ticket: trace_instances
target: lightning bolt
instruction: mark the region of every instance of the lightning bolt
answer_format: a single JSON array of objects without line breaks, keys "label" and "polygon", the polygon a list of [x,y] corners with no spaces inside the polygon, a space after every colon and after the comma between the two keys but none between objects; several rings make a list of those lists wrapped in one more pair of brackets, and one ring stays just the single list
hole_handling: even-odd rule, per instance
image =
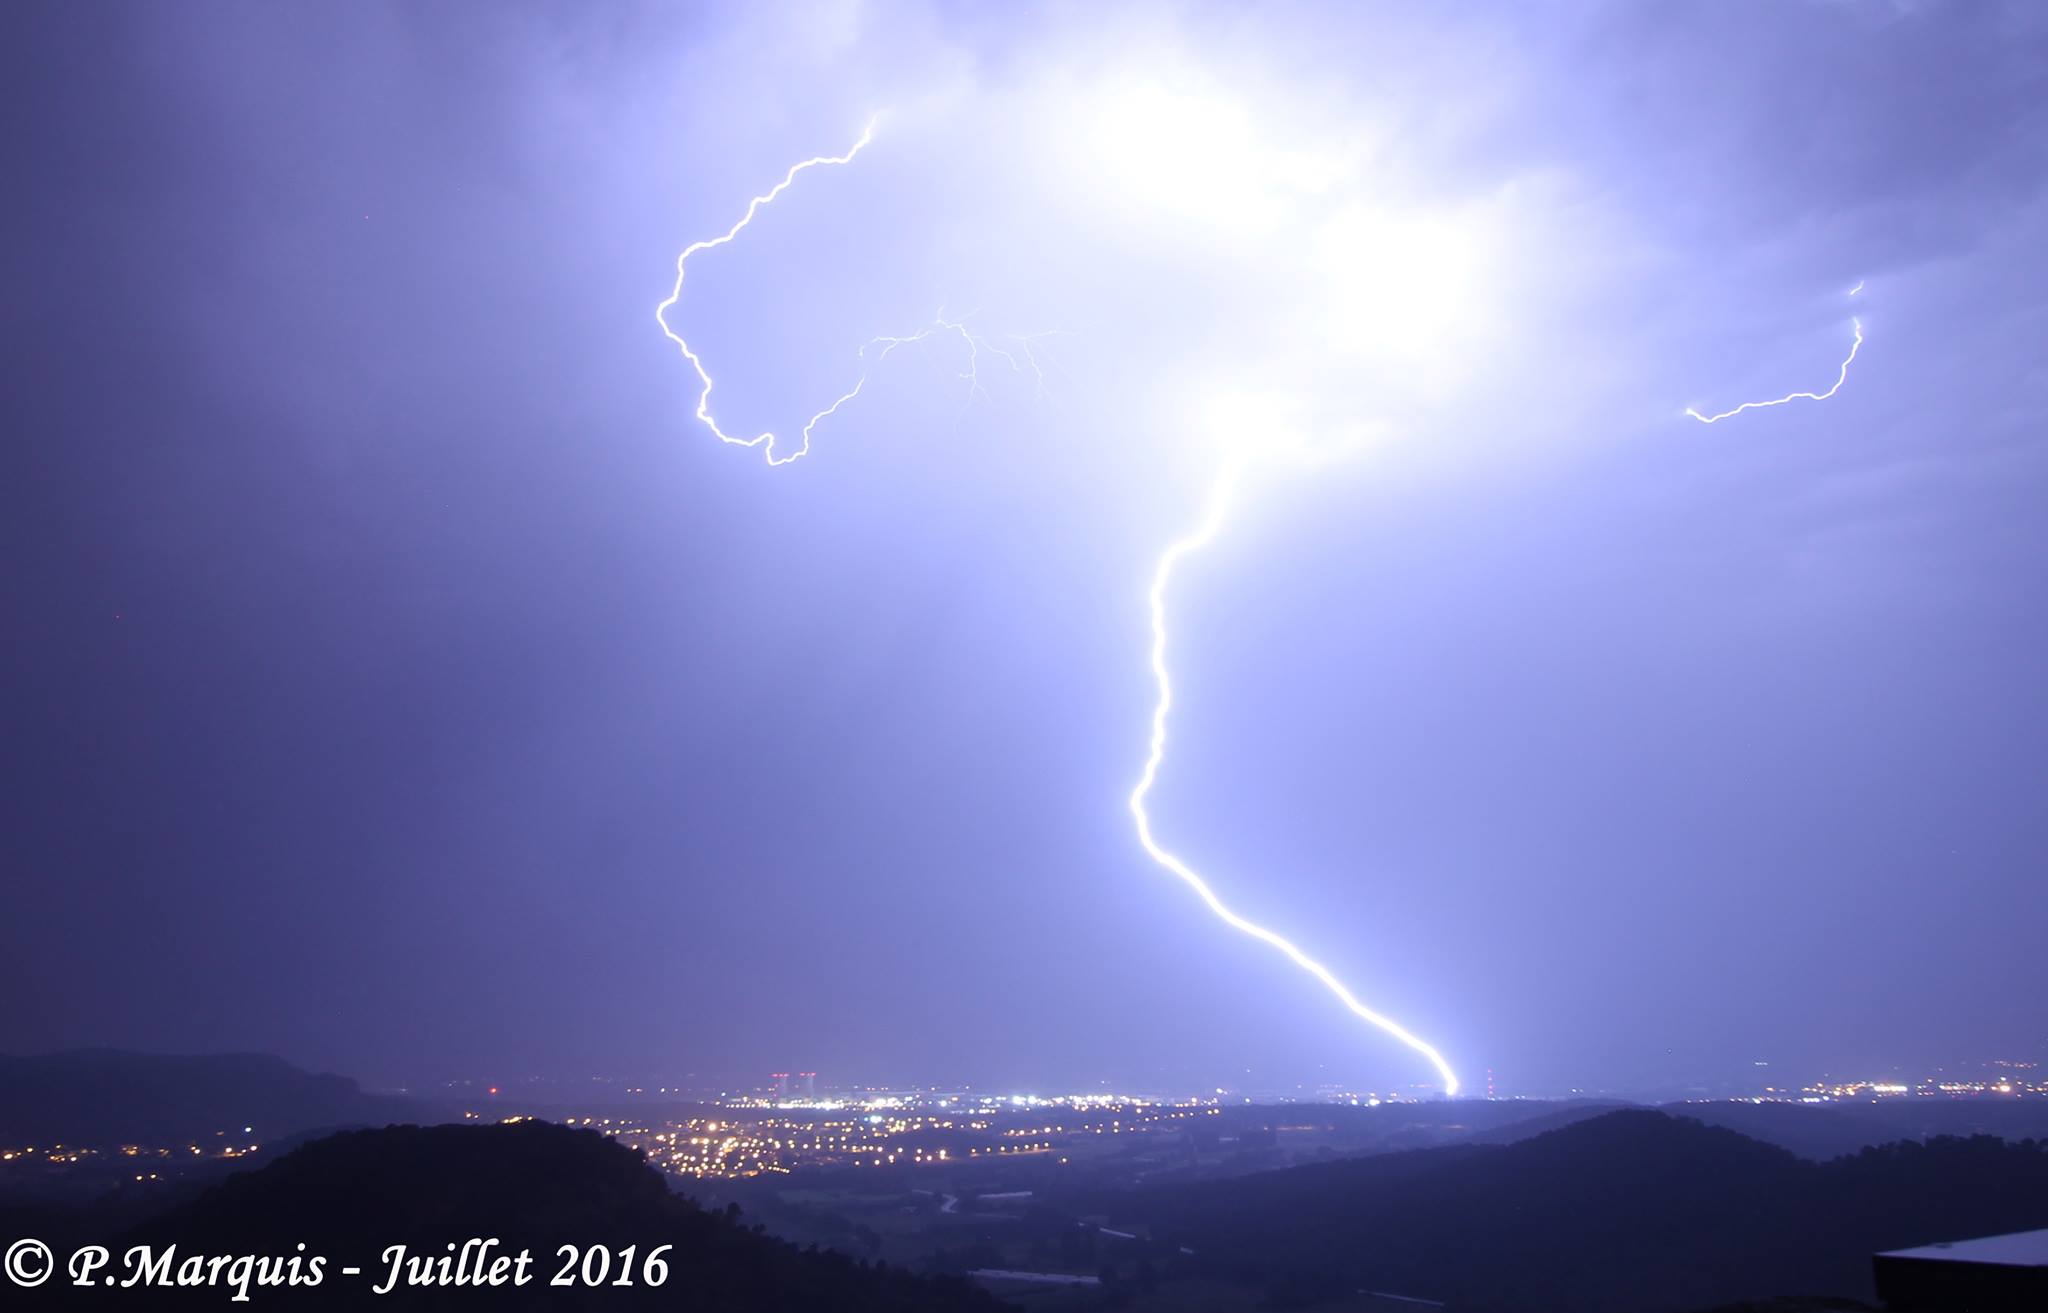
[{"label": "lightning bolt", "polygon": [[[1697,409],[1688,407],[1684,413],[1704,424],[1712,424],[1750,410],[1777,406],[1801,399],[1821,401],[1831,398],[1846,382],[1850,366],[1864,342],[1860,319],[1852,318],[1853,340],[1849,351],[1841,365],[1837,380],[1824,392],[1796,392],[1771,400],[1742,403],[1733,409],[1710,416],[1701,414]],[[1853,296],[1862,290],[1864,284],[1860,282],[1848,293]]]},{"label": "lightning bolt", "polygon": [[850,163],[871,141],[880,115],[869,120],[858,140],[842,155],[813,157],[791,165],[781,180],[768,191],[751,199],[742,217],[720,236],[693,242],[677,258],[675,279],[670,295],[658,304],[655,314],[662,331],[688,361],[699,379],[700,391],[694,416],[714,435],[727,444],[748,447],[764,446],[769,465],[787,464],[808,452],[811,432],[820,421],[859,394],[867,379],[865,371],[852,389],[823,410],[813,415],[803,428],[803,444],[792,454],[777,457],[774,433],[765,431],[752,437],[735,436],[722,430],[709,409],[714,382],[698,353],[667,323],[667,313],[681,297],[688,261],[697,254],[731,243],[751,224],[758,213],[793,185],[798,175],[813,168],[842,166]]},{"label": "lightning bolt", "polygon": [[[979,373],[984,354],[1003,361],[1014,374],[1030,373],[1038,398],[1045,394],[1045,369],[1033,345],[1056,332],[1006,335],[1010,350],[969,329],[970,314],[951,320],[942,306],[928,325],[907,335],[873,337],[858,351],[862,366],[853,386],[807,420],[795,450],[778,455],[775,434],[765,431],[751,437],[730,434],[720,427],[709,408],[714,382],[700,355],[668,323],[667,314],[680,298],[690,258],[733,241],[807,169],[848,165],[872,140],[877,120],[871,120],[857,141],[842,155],[813,157],[793,164],[775,186],[751,200],[743,216],[722,235],[690,244],[678,256],[673,290],[656,308],[657,323],[695,371],[701,386],[694,416],[724,444],[764,448],[769,465],[785,465],[808,453],[816,426],[861,396],[872,371],[899,348],[949,335],[958,337],[967,350],[966,368],[957,375],[967,383],[967,402],[988,397]],[[1170,544],[1159,558],[1150,593],[1153,642],[1150,660],[1158,689],[1149,754],[1141,778],[1128,799],[1140,842],[1153,860],[1189,885],[1217,917],[1235,929],[1272,946],[1322,983],[1349,1011],[1426,1057],[1441,1077],[1447,1096],[1457,1093],[1459,1080],[1437,1050],[1398,1024],[1362,1004],[1332,972],[1282,936],[1231,911],[1192,867],[1157,842],[1144,803],[1154,787],[1165,755],[1172,688],[1167,664],[1166,591],[1178,562],[1213,539],[1220,528],[1237,487],[1241,466],[1234,463],[1225,466],[1215,486],[1207,515],[1196,530]]]},{"label": "lightning bolt", "polygon": [[695,242],[683,249],[676,260],[676,276],[670,294],[656,305],[657,324],[691,366],[701,384],[694,417],[724,443],[748,448],[763,447],[769,465],[784,465],[808,454],[816,427],[862,394],[873,369],[899,347],[924,342],[939,334],[957,335],[969,350],[967,368],[958,375],[968,383],[968,403],[988,395],[980,380],[980,358],[985,352],[1004,361],[1014,373],[1022,374],[1028,368],[1035,382],[1035,396],[1044,397],[1045,373],[1032,344],[1058,333],[1052,332],[1008,335],[1005,340],[1015,344],[1016,351],[1005,350],[966,326],[971,314],[948,320],[943,306],[925,328],[904,336],[876,336],[859,349],[862,368],[852,387],[805,421],[797,449],[782,455],[776,451],[776,436],[768,430],[748,438],[723,431],[709,408],[715,383],[698,352],[668,324],[667,315],[681,297],[688,264],[693,255],[731,243],[751,224],[759,212],[793,185],[798,175],[811,168],[844,166],[872,142],[880,114],[870,119],[857,141],[841,155],[812,157],[792,165],[776,185],[751,200],[741,218],[720,236]]},{"label": "lightning bolt", "polygon": [[1158,693],[1152,715],[1149,751],[1140,778],[1127,799],[1139,842],[1153,861],[1186,883],[1215,916],[1233,928],[1272,947],[1319,981],[1348,1011],[1424,1056],[1439,1074],[1447,1096],[1455,1095],[1461,1083],[1439,1051],[1388,1017],[1367,1007],[1327,968],[1284,937],[1235,913],[1219,898],[1205,879],[1189,864],[1157,841],[1146,803],[1157,782],[1166,751],[1168,722],[1174,699],[1168,663],[1167,593],[1176,570],[1185,558],[1209,545],[1221,530],[1238,490],[1242,467],[1237,461],[1224,466],[1211,492],[1207,510],[1197,527],[1168,545],[1157,560],[1149,593],[1152,642],[1149,660]]}]

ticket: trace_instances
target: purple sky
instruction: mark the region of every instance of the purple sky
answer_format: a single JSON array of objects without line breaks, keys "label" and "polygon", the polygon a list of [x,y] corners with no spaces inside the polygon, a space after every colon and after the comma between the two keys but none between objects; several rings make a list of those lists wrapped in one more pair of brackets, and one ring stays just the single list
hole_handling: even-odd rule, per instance
[{"label": "purple sky", "polygon": [[[1230,932],[1136,846],[1125,809],[1152,710],[1144,589],[1161,545],[1194,524],[1224,450],[1249,443],[1262,473],[1173,591],[1177,710],[1154,818],[1236,908],[1288,935],[1444,1054],[1474,1086],[1632,1088],[1741,1075],[1760,1059],[1802,1074],[2043,1053],[2048,795],[2048,429],[2048,12],[2033,4],[1719,3],[1100,8],[17,4],[4,14],[7,432],[0,495],[6,914],[0,918],[0,1048],[260,1049],[380,1082],[602,1071],[729,1079],[795,1066],[834,1081],[1416,1086],[1431,1072],[1267,948]],[[717,374],[720,422],[788,433],[852,384],[862,341],[965,311],[987,337],[1050,330],[1046,393],[984,358],[986,395],[969,397],[957,340],[904,348],[789,467],[716,441],[690,417],[696,381],[653,319],[683,245],[721,232],[796,159],[844,150],[878,109],[882,128],[853,166],[807,173],[735,243],[695,259],[674,322]],[[1856,314],[1869,339],[1840,394],[1701,427],[1681,414],[1828,385]],[[1306,471],[1271,453],[1302,445],[1351,453]]]}]

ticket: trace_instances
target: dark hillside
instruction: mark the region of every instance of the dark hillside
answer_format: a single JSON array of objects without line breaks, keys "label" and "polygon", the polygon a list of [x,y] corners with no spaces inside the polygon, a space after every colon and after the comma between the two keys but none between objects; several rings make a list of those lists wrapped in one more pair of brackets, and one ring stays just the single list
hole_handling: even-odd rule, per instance
[{"label": "dark hillside", "polygon": [[1876,1250],[2048,1225],[2048,1146],[1975,1139],[1890,1146],[1820,1165],[1723,1129],[1647,1111],[1614,1112],[1507,1146],[1461,1146],[1308,1166],[1222,1182],[1101,1199],[1098,1207],[1175,1245],[1186,1245],[1212,1273],[1307,1297],[1365,1288],[1446,1301],[1462,1312],[1553,1309],[1595,1313],[1654,1313],[1793,1294],[1870,1298],[1869,1256]]},{"label": "dark hillside", "polygon": [[129,1143],[153,1146],[211,1139],[221,1130],[239,1134],[245,1125],[267,1142],[309,1130],[424,1120],[420,1106],[406,1099],[364,1093],[354,1080],[341,1076],[309,1073],[269,1054],[174,1056],[92,1049],[34,1056],[0,1056],[0,1144],[99,1146]]}]

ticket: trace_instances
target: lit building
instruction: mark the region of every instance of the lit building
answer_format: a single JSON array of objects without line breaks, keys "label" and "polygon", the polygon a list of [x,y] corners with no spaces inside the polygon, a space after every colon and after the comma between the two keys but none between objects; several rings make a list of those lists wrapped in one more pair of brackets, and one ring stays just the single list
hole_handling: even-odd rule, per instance
[{"label": "lit building", "polygon": [[1890,1310],[1968,1310],[1972,1313],[2035,1313],[2048,1308],[2048,1229],[1924,1246],[1878,1254],[1873,1259],[1875,1284],[1880,1300]]}]

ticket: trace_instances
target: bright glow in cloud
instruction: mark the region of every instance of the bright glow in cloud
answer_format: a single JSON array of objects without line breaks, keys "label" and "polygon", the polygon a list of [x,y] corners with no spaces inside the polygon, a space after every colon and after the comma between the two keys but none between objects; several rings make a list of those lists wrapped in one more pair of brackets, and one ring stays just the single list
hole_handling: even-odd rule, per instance
[{"label": "bright glow in cloud", "polygon": [[1143,325],[1148,351],[1185,351],[1165,372],[1188,378],[1229,376],[1277,393],[1293,389],[1309,427],[1347,423],[1362,413],[1384,419],[1418,404],[1436,405],[1456,385],[1495,360],[1492,348],[1522,286],[1517,250],[1533,227],[1523,211],[1534,196],[1507,188],[1451,195],[1401,165],[1388,143],[1394,112],[1366,104],[1331,104],[1329,87],[1310,92],[1287,77],[1240,66],[1227,78],[1190,56],[1174,53],[1170,40],[1141,79],[1117,65],[1077,70],[1022,98],[1022,120],[1047,123],[1046,187],[1073,206],[1077,224],[1108,245],[1129,243],[1153,301],[1192,298],[1207,311],[1195,321]]},{"label": "bright glow in cloud", "polygon": [[1088,156],[1094,174],[1090,183],[1129,208],[1162,212],[1194,227],[1230,230],[1269,229],[1294,217],[1304,199],[1326,190],[1344,171],[1340,157],[1310,145],[1278,146],[1261,133],[1247,102],[1214,86],[1198,74],[1185,70],[1166,80],[1115,81],[1083,93],[1077,100],[1073,130]]},{"label": "bright glow in cloud", "polygon": [[1339,353],[1435,364],[1449,342],[1481,319],[1475,304],[1489,252],[1483,224],[1474,216],[1444,213],[1403,213],[1351,204],[1322,226],[1315,235],[1315,262],[1328,293],[1327,345]]}]

